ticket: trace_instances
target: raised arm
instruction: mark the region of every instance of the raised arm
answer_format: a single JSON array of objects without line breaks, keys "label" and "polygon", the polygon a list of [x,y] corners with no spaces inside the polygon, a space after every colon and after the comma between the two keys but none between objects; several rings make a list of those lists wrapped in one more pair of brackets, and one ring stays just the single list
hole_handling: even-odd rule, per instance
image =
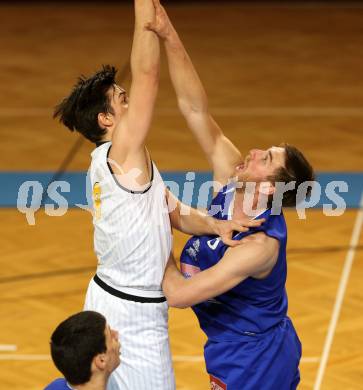
[{"label": "raised arm", "polygon": [[159,0],[153,0],[156,11],[156,17],[155,22],[150,24],[149,28],[157,33],[164,42],[169,65],[169,70],[172,82],[176,92],[179,107],[189,126],[205,153],[214,173],[214,179],[224,185],[232,175],[236,166],[241,162],[241,155],[239,151],[225,135],[211,115],[209,111],[207,96],[199,77],[184,46],[166,13],[165,9],[161,6]]},{"label": "raised arm", "polygon": [[119,125],[114,131],[112,138],[112,146],[109,156],[114,170],[119,174],[126,173],[135,168],[141,171],[140,175],[136,178],[136,182],[141,185],[148,183],[150,180],[150,173],[148,167],[149,159],[145,147],[146,137],[152,122],[153,111],[158,89],[160,55],[159,40],[155,33],[144,28],[146,24],[154,21],[155,15],[155,10],[152,0],[135,0],[135,26],[133,43],[131,57],[131,63],[132,81],[127,112],[126,112]]},{"label": "raised arm", "polygon": [[258,233],[242,239],[242,244],[233,248],[229,248],[220,262],[214,266],[195,275],[189,279],[185,279],[176,266],[174,259],[170,258],[167,265],[162,286],[165,295],[170,306],[181,308],[185,308],[215,297],[231,289],[248,277],[266,277],[269,273],[277,260],[279,245],[278,241],[262,233]]}]

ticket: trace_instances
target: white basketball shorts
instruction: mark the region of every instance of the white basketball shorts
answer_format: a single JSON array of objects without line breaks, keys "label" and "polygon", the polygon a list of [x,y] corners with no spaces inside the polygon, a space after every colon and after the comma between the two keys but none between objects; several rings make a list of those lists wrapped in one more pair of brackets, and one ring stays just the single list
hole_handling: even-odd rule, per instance
[{"label": "white basketball shorts", "polygon": [[118,331],[121,345],[121,363],[111,376],[108,383],[107,390],[175,390],[175,381],[173,369],[168,334],[168,302],[154,303],[147,302],[142,303],[124,299],[113,295],[103,289],[92,279],[89,285],[86,296],[84,310],[92,310],[103,314],[111,328]]}]

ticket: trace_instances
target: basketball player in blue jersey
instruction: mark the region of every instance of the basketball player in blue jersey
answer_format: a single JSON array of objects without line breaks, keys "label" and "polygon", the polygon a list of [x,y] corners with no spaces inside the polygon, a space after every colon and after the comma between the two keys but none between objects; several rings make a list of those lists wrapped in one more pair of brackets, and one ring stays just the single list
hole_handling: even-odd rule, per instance
[{"label": "basketball player in blue jersey", "polygon": [[[277,182],[286,182],[296,181],[295,189],[300,183],[314,179],[313,169],[298,148],[287,145],[278,147],[274,146],[266,150],[252,149],[244,159],[231,141],[227,139],[209,112],[206,94],[191,61],[159,0],[154,0],[157,19],[147,27],[158,34],[165,44],[171,78],[176,91],[180,110],[205,153],[212,167],[216,184],[214,198],[208,211],[220,220],[250,217],[267,220],[263,225],[234,235],[233,239],[242,243],[238,246],[228,247],[215,235],[194,236],[187,242],[181,255],[181,274],[172,259],[168,263],[163,282],[164,292],[170,305],[181,308],[192,306],[202,328],[208,338],[205,348],[206,367],[210,377],[212,390],[294,390],[299,382],[299,363],[301,356],[301,345],[291,321],[287,315],[288,304],[285,286],[287,272],[286,255],[287,232],[283,213],[272,214],[270,209]],[[296,204],[296,189],[283,193],[282,206],[292,206]],[[242,206],[248,197],[252,198],[252,206],[249,212]],[[253,190],[247,188],[248,181],[256,184]],[[260,206],[266,200],[267,209]]]}]

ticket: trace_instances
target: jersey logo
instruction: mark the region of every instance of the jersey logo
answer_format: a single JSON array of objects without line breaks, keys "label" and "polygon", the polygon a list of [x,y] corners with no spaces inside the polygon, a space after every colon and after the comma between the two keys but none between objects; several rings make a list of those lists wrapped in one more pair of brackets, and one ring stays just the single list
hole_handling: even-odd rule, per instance
[{"label": "jersey logo", "polygon": [[197,239],[193,242],[193,246],[196,252],[198,252],[200,248],[200,241],[201,240]]},{"label": "jersey logo", "polygon": [[227,390],[227,385],[219,379],[215,377],[212,375],[210,375],[210,389],[213,390]]},{"label": "jersey logo", "polygon": [[96,182],[93,187],[93,191],[94,211],[94,217],[97,221],[98,220],[101,218],[101,187],[99,183],[100,182]]},{"label": "jersey logo", "polygon": [[218,246],[218,245],[221,240],[221,238],[214,238],[216,239],[208,240],[207,243],[208,247],[213,250],[215,250]]},{"label": "jersey logo", "polygon": [[199,253],[200,245],[200,240],[198,239],[196,239],[193,243],[192,245],[193,246],[186,249],[187,254],[196,261],[198,260],[197,257],[198,251]]},{"label": "jersey logo", "polygon": [[196,260],[197,253],[195,249],[191,247],[190,247],[186,249],[187,254],[191,257],[196,261],[197,259]]}]

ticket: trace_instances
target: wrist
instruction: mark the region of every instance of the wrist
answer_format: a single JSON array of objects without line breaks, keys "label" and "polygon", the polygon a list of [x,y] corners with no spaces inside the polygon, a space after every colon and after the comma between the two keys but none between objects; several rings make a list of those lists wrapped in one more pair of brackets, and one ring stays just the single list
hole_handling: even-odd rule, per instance
[{"label": "wrist", "polygon": [[177,47],[180,45],[180,40],[178,35],[175,29],[173,28],[169,28],[167,32],[165,33],[163,38],[165,45],[167,45],[172,48]]},{"label": "wrist", "polygon": [[218,236],[218,227],[219,221],[216,219],[212,217],[208,216],[207,219],[207,224],[209,228],[210,234],[217,234]]}]

